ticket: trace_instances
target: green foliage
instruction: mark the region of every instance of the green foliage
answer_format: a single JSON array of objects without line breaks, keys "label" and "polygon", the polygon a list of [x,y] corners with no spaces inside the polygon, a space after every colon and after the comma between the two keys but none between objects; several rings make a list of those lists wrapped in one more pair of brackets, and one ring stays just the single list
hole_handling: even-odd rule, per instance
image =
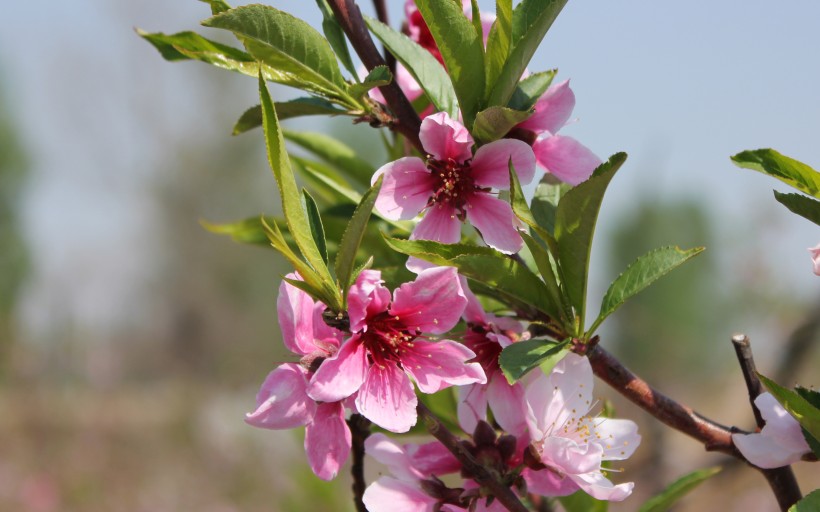
[{"label": "green foliage", "polygon": [[820,440],[820,408],[816,407],[799,393],[779,385],[770,379],[758,373],[758,375],[766,388],[777,400],[800,424],[809,434],[817,440]]},{"label": "green foliage", "polygon": [[775,199],[788,208],[790,211],[807,219],[820,226],[820,201],[798,194],[791,193],[786,194],[774,191]]},{"label": "green foliage", "polygon": [[159,51],[163,58],[169,61],[190,60],[198,60],[219,67],[251,76],[258,76],[260,67],[254,58],[247,53],[240,50],[205,38],[194,32],[188,31],[168,35],[161,33],[149,33],[137,28],[136,33],[151,44]]},{"label": "green foliage", "polygon": [[529,340],[516,342],[504,348],[499,358],[499,364],[505,376],[510,384],[515,383],[531,370],[547,362],[550,370],[569,352],[567,348],[570,340],[565,340],[561,342],[533,339]]},{"label": "green foliage", "polygon": [[304,203],[309,223],[310,231],[319,252],[325,265],[328,263],[327,243],[324,229],[318,207],[314,199],[306,189],[302,189]]},{"label": "green foliage", "polygon": [[[816,409],[820,410],[820,392],[796,385],[795,390],[801,397],[807,401]],[[820,438],[816,438],[809,433],[804,427],[803,430],[803,435],[815,456],[820,457]]]},{"label": "green foliage", "polygon": [[326,0],[316,0],[317,5],[321,11],[323,16],[322,27],[324,34],[337,57],[349,72],[354,80],[358,81],[357,71],[354,65],[349,52],[345,36],[329,5]]},{"label": "green foliage", "polygon": [[517,85],[508,104],[509,107],[518,110],[527,110],[531,109],[552,83],[557,70],[553,69],[548,71],[534,73],[526,78],[522,79]]},{"label": "green foliage", "polygon": [[392,74],[387,66],[378,66],[371,70],[361,83],[350,86],[349,91],[351,95],[357,98],[361,97],[367,93],[371,89],[389,84],[393,79]]},{"label": "green foliage", "polygon": [[212,14],[215,15],[228,10],[232,8],[227,3],[222,0],[199,0],[204,3],[208,3],[211,6]]},{"label": "green foliage", "polygon": [[357,184],[368,189],[375,170],[372,165],[358,157],[353,149],[337,139],[319,132],[307,132],[288,130],[282,130],[285,138],[319,157],[326,162],[341,170]]},{"label": "green foliage", "polygon": [[805,164],[783,155],[772,149],[760,149],[756,150],[744,151],[731,157],[732,161],[740,167],[757,171],[771,176],[799,190],[816,198],[820,199],[820,173]]},{"label": "green foliage", "polygon": [[671,506],[703,482],[721,471],[720,466],[698,470],[690,473],[680,478],[668,486],[659,494],[648,500],[640,507],[639,512],[664,512],[669,510]]},{"label": "green foliage", "polygon": [[794,505],[788,509],[788,512],[817,512],[820,508],[820,489],[812,492],[799,501]]},{"label": "green foliage", "polygon": [[277,222],[273,217],[261,216],[256,216],[235,222],[229,223],[216,224],[200,221],[201,225],[210,232],[230,236],[235,242],[267,246],[271,245],[265,229],[264,224],[272,225]]},{"label": "green foliage", "polygon": [[533,110],[523,111],[514,110],[506,107],[495,106],[479,112],[476,116],[472,131],[473,136],[477,138],[481,143],[487,143],[501,138],[505,135],[516,125],[529,118],[534,112]]},{"label": "green foliage", "polygon": [[486,56],[486,83],[491,84],[495,83],[509,55],[511,45],[512,29],[512,0],[496,0],[496,19],[491,28],[487,39]]},{"label": "green foliage", "polygon": [[580,490],[571,495],[563,497],[559,497],[558,500],[566,511],[567,512],[607,512],[608,508],[608,502],[606,501],[597,500],[584,492]]},{"label": "green foliage", "polygon": [[627,267],[627,269],[612,282],[603,299],[599,315],[587,333],[587,337],[592,335],[597,327],[610,315],[630,298],[640,292],[659,279],[687,261],[701,253],[705,249],[701,247],[685,250],[672,246],[668,246],[653,250],[640,257]]},{"label": "green foliage", "polygon": [[[284,102],[275,102],[275,107],[279,121],[296,117],[318,115],[339,115],[349,113],[335,107],[333,103],[321,98],[311,97],[304,97]],[[262,126],[262,110],[260,104],[250,108],[244,112],[236,123],[231,134],[237,135],[258,127]]]},{"label": "green foliage", "polygon": [[464,14],[460,3],[451,1],[429,0],[417,0],[416,4],[428,26],[441,54],[454,88],[461,110],[465,126],[472,126],[477,112],[482,108],[485,85],[484,52],[482,37]]}]

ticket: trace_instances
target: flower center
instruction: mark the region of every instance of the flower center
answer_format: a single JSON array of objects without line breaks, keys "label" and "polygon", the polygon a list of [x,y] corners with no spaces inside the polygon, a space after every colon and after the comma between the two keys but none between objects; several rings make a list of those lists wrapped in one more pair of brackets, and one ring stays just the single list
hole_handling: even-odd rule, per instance
[{"label": "flower center", "polygon": [[427,166],[435,180],[433,193],[428,206],[441,205],[447,205],[457,210],[458,217],[463,221],[466,214],[465,208],[468,198],[477,188],[471,173],[470,160],[460,163],[452,159],[438,160],[431,157],[427,159]]},{"label": "flower center", "polygon": [[490,374],[499,369],[498,359],[502,349],[501,345],[487,337],[487,329],[483,326],[474,324],[470,324],[463,338],[464,344],[474,352],[477,356],[470,362],[478,362],[482,367],[489,379]]},{"label": "flower center", "polygon": [[392,316],[386,311],[367,319],[368,330],[362,334],[361,340],[368,352],[370,363],[384,365],[391,362],[400,365],[402,352],[412,346],[412,342],[419,334],[410,332],[398,316]]}]

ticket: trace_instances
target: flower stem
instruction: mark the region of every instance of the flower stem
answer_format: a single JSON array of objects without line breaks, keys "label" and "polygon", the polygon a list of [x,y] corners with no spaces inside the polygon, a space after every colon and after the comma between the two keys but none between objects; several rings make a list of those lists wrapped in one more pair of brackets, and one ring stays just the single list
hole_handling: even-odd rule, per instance
[{"label": "flower stem", "polygon": [[352,439],[352,457],[351,474],[353,479],[352,488],[354,496],[354,501],[357,512],[368,512],[363,502],[363,495],[366,488],[366,484],[364,476],[364,462],[365,450],[364,445],[365,441],[370,434],[370,428],[371,422],[359,414],[353,414],[347,422],[351,431]]}]

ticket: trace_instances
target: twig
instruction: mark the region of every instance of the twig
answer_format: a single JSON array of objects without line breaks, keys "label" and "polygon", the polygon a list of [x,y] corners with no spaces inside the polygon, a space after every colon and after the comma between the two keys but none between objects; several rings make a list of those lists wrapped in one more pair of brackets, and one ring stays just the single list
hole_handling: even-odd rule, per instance
[{"label": "twig", "polygon": [[[389,26],[389,19],[386,5],[384,0],[373,0],[374,7],[376,11],[377,17],[381,23]],[[395,77],[396,67],[396,58],[385,46],[384,51],[384,58],[394,77]]]},{"label": "twig", "polygon": [[512,512],[528,512],[528,510],[509,487],[500,482],[486,467],[479,463],[461,442],[459,438],[450,432],[432,412],[423,404],[419,402],[417,408],[418,415],[425,423],[428,431],[450,451],[459,461],[465,471],[474,476],[475,481],[480,485],[489,489],[497,500],[508,510]]},{"label": "twig", "polygon": [[[330,0],[330,5],[338,22],[348,37],[353,47],[368,70],[386,64],[369,34],[360,11],[354,0]],[[407,138],[419,151],[424,152],[419,136],[421,120],[409,101],[394,79],[390,84],[379,88],[383,95],[388,106],[395,117],[390,124],[391,129],[396,130]]]},{"label": "twig", "polygon": [[352,445],[351,449],[353,458],[351,468],[351,472],[353,480],[352,487],[357,512],[368,512],[363,502],[363,497],[366,487],[364,472],[365,441],[370,434],[370,428],[371,422],[359,414],[353,414],[347,422],[351,431],[352,439]]}]

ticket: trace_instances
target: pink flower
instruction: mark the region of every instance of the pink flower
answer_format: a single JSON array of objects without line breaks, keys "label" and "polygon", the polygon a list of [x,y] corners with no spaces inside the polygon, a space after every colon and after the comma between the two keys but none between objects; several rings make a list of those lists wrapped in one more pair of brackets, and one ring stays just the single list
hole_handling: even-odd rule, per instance
[{"label": "pink flower", "polygon": [[775,468],[788,465],[800,460],[803,455],[811,451],[802,431],[800,424],[784,409],[770,393],[763,393],[755,398],[755,404],[766,422],[760,433],[746,434],[733,434],[732,438],[735,445],[749,462],[761,468]]},{"label": "pink flower", "polygon": [[[257,409],[246,415],[246,423],[257,427],[271,429],[287,429],[305,425],[306,429],[304,444],[310,466],[316,475],[325,480],[333,480],[348,457],[351,446],[351,434],[345,420],[345,410],[341,401],[318,403],[307,395],[308,382],[317,367],[321,367],[322,361],[336,353],[342,338],[342,333],[327,326],[320,317],[325,305],[313,301],[308,295],[284,281],[280,287],[277,305],[280,326],[285,344],[290,351],[302,357],[300,363],[287,363],[279,366],[267,376],[256,397]],[[298,279],[297,274],[288,274],[289,279]]]},{"label": "pink flower", "polygon": [[424,216],[411,235],[412,239],[434,240],[445,243],[457,243],[460,239],[460,224],[466,219],[478,229],[487,245],[506,253],[514,253],[521,249],[523,242],[514,225],[514,215],[509,204],[492,195],[491,189],[509,189],[508,163],[511,159],[522,183],[528,183],[534,175],[535,158],[531,148],[520,140],[502,139],[480,147],[473,156],[472,149],[474,141],[466,128],[442,111],[424,119],[421,124],[420,137],[423,147],[429,154],[426,162],[416,157],[406,157],[387,164],[379,169],[374,176],[374,181],[383,173],[384,181],[375,205],[379,213],[392,220],[410,220],[423,211]]},{"label": "pink flower", "polygon": [[569,495],[579,489],[600,500],[622,501],[632,493],[633,483],[615,485],[606,478],[601,467],[602,461],[627,459],[634,451],[640,442],[636,424],[628,420],[588,417],[592,404],[593,375],[590,364],[585,357],[570,353],[559,362],[548,377],[540,374],[527,385],[525,395],[528,410],[527,419],[531,443],[529,452],[536,456],[543,469],[538,469],[530,463],[523,473],[531,492],[547,496]]},{"label": "pink flower", "polygon": [[571,137],[556,134],[568,122],[575,105],[575,96],[569,85],[569,79],[558,84],[553,85],[541,96],[534,106],[535,112],[532,116],[517,127],[534,132],[540,136],[532,146],[538,163],[559,179],[572,185],[576,185],[588,179],[596,167],[602,163],[600,159],[586,147]]},{"label": "pink flower", "polygon": [[497,317],[484,311],[480,303],[467,286],[466,279],[462,278],[462,286],[469,302],[462,317],[467,323],[467,331],[463,339],[464,344],[476,353],[476,362],[480,363],[487,377],[487,384],[475,384],[459,387],[458,412],[459,423],[465,431],[472,432],[480,421],[487,421],[487,406],[491,408],[498,423],[507,433],[521,436],[526,430],[524,399],[524,388],[521,382],[510,385],[500,368],[498,359],[502,349],[519,340],[529,338],[528,333],[522,334],[523,328],[520,323],[510,318]]},{"label": "pink flower", "polygon": [[404,284],[395,291],[392,302],[389,290],[382,286],[379,271],[363,270],[349,294],[349,315],[352,337],[344,343],[337,354],[323,363],[311,380],[308,393],[314,400],[329,402],[339,401],[358,392],[355,403],[359,413],[381,427],[394,432],[405,432],[415,424],[417,399],[410,378],[414,379],[421,393],[434,393],[450,386],[487,381],[480,364],[466,362],[476,355],[462,345],[450,340],[431,342],[423,333],[440,334],[448,332],[457,322],[467,302],[454,268],[436,267],[421,272],[414,282]]},{"label": "pink flower", "polygon": [[[427,25],[417,7],[414,0],[406,0],[405,5],[405,14],[407,21],[407,31],[411,39],[421,46],[428,50],[440,62],[444,64],[443,59],[435,41]],[[481,19],[483,38],[485,46],[492,25],[496,18],[495,14],[485,13],[481,13]],[[462,0],[463,12],[470,19],[472,19],[472,9],[470,0]]]},{"label": "pink flower", "polygon": [[810,252],[813,263],[813,270],[814,274],[820,276],[820,244],[819,244],[813,248],[809,248],[808,251]]}]

